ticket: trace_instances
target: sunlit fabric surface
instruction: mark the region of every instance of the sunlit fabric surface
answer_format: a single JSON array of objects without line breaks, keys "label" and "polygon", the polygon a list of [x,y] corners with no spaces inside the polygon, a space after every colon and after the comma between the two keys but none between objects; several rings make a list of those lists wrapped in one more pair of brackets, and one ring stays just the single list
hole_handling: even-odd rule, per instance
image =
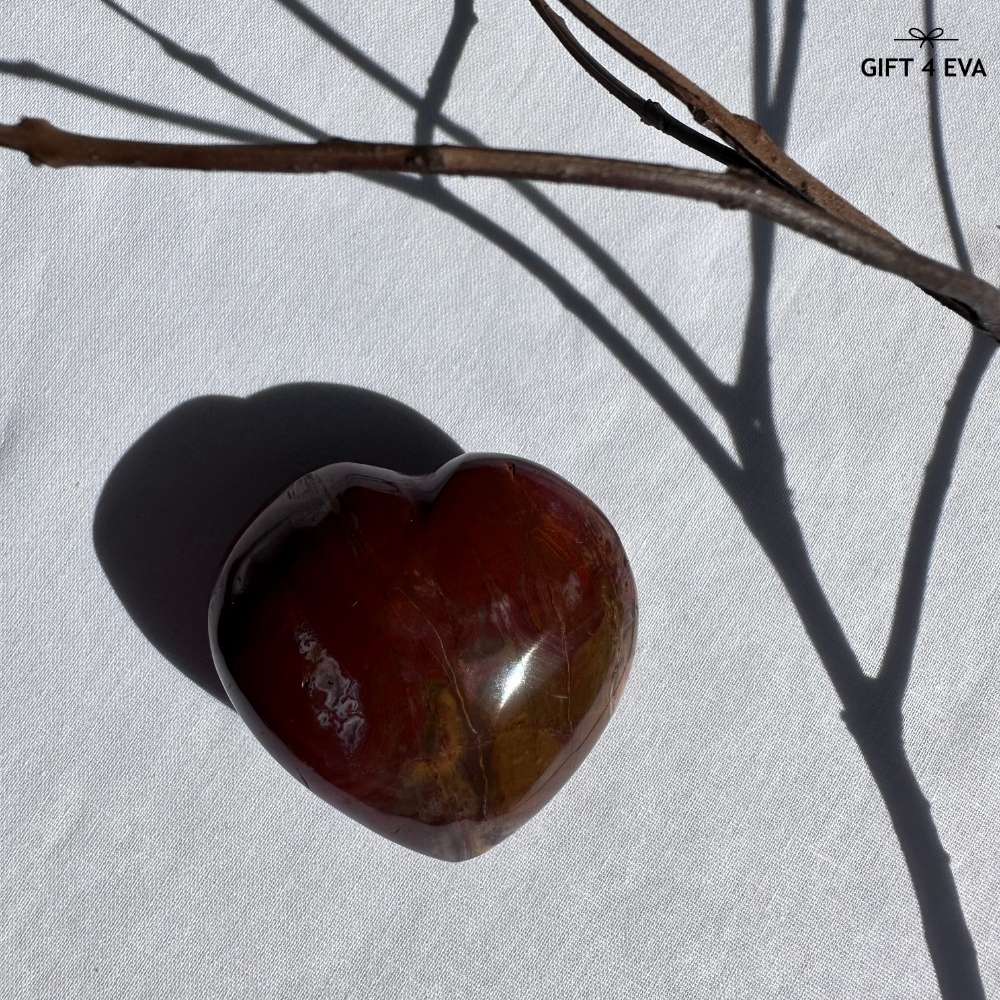
[{"label": "sunlit fabric surface", "polygon": [[[35,170],[20,154],[0,154],[0,516],[0,716],[3,720],[0,993],[4,998],[643,998],[926,998],[940,995],[913,885],[873,776],[845,724],[833,681],[889,666],[904,687],[905,751],[946,851],[987,996],[1000,992],[1000,623],[997,608],[1000,370],[958,317],[912,286],[735,213],[657,196],[476,181]],[[331,449],[368,448],[400,464],[442,461],[461,449],[514,453],[548,465],[593,498],[614,522],[631,557],[640,593],[640,639],[632,677],[614,721],[582,769],[540,817],[483,859],[452,867],[406,852],[338,815],[284,773],[221,700],[205,666],[200,601],[224,528],[237,531],[250,498]],[[571,62],[525,0],[462,2],[371,3],[45,0],[7,5],[0,41],[0,120],[36,116],[84,133],[172,141],[355,138],[535,148],[712,166],[622,109]],[[842,5],[723,0],[715,4],[606,0],[602,8],[734,110],[761,118],[807,168],[915,248],[1000,281],[995,155],[1000,116],[995,8],[984,1],[882,4],[845,15]],[[987,79],[921,75],[929,47],[894,40],[916,25],[947,29],[937,56],[983,57]],[[910,76],[863,77],[865,57],[914,56]],[[686,117],[651,81],[611,57],[628,84]],[[730,459],[747,471],[723,486]]]}]

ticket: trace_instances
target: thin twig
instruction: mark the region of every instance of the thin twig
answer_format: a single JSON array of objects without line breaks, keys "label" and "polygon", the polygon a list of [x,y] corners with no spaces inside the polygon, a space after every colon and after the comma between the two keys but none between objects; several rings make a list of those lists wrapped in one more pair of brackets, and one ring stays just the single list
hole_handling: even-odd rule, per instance
[{"label": "thin twig", "polygon": [[672,115],[658,102],[644,98],[621,81],[592,56],[570,32],[564,20],[543,0],[529,0],[560,43],[577,63],[606,90],[638,116],[643,123],[658,130],[727,167],[749,169],[753,166],[752,162],[735,150],[688,126]]},{"label": "thin twig", "polygon": [[586,0],[559,0],[581,23],[622,56],[653,79],[688,108],[696,122],[708,128],[748,159],[767,177],[799,193],[804,199],[839,219],[883,239],[896,240],[888,231],[830,189],[785,153],[757,122],[732,112],[667,62],[617,25]]},{"label": "thin twig", "polygon": [[739,172],[715,173],[650,163],[546,153],[450,146],[415,146],[344,141],[255,145],[195,145],[150,143],[98,138],[64,131],[41,119],[23,119],[19,125],[0,126],[0,146],[25,152],[33,163],[52,167],[91,166],[278,173],[387,172],[432,175],[475,176],[575,184],[665,194],[718,204],[722,208],[744,209],[810,237],[868,265],[905,278],[930,291],[974,325],[1000,340],[1000,291],[984,281],[922,255],[893,240],[877,238],[755,177]]}]

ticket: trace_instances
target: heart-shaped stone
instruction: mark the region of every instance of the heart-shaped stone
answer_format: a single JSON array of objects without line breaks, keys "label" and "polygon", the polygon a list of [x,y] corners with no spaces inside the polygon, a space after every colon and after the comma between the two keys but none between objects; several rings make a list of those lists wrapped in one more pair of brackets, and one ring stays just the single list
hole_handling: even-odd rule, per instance
[{"label": "heart-shaped stone", "polygon": [[351,817],[396,842],[440,859],[460,861],[490,849],[542,808],[573,773],[608,723],[627,676],[635,641],[637,593],[620,540],[603,514],[575,488],[536,464],[503,456],[463,455],[426,477],[406,477],[376,468],[337,464],[301,478],[259,514],[235,545],[219,578],[208,616],[216,666],[235,708],[271,754],[313,791]]}]

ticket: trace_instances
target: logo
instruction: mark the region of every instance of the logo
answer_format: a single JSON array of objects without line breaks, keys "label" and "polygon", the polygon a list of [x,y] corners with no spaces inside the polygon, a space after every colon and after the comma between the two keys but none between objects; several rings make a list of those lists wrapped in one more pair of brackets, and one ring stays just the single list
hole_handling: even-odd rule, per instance
[{"label": "logo", "polygon": [[925,44],[930,44],[932,49],[935,41],[952,42],[956,42],[960,40],[956,38],[948,38],[944,37],[944,29],[940,27],[927,32],[919,28],[910,28],[908,33],[910,37],[906,38],[895,38],[894,41],[899,42],[907,42],[914,41],[918,42],[922,50]]},{"label": "logo", "polygon": [[968,57],[945,55],[938,59],[935,46],[940,43],[959,43],[958,37],[947,36],[944,28],[925,29],[914,27],[908,30],[907,36],[894,38],[893,42],[918,44],[918,54],[914,56],[889,56],[865,58],[861,64],[861,73],[866,77],[915,76],[919,73],[959,78],[988,77],[987,69],[982,59],[976,56]]}]

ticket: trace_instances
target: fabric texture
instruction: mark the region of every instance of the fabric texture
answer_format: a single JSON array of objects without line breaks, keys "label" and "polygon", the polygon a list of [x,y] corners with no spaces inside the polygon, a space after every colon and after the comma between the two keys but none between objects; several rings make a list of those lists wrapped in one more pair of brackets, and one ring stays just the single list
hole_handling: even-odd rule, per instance
[{"label": "fabric texture", "polygon": [[[874,676],[893,634],[898,664],[912,663],[904,705],[906,752],[946,850],[987,995],[1000,991],[1000,680],[996,668],[1000,368],[968,352],[969,325],[915,288],[786,231],[771,232],[739,213],[651,195],[462,179],[423,183],[368,177],[247,176],[32,167],[22,155],[0,151],[4,293],[0,301],[0,565],[3,905],[0,996],[12,998],[640,998],[922,998],[940,995],[912,882],[873,776],[848,730],[830,677],[852,661]],[[256,494],[333,448],[424,465],[451,451],[450,439],[464,450],[517,453],[552,468],[588,494],[615,524],[632,561],[640,596],[639,644],[627,692],[607,732],[563,792],[530,825],[478,861],[448,866],[387,843],[326,807],[272,761],[212,689],[199,622],[205,575]],[[526,1],[481,0],[472,5],[304,2],[41,0],[5,10],[0,69],[2,121],[38,116],[79,132],[168,141],[319,137],[476,142],[706,166],[703,158],[641,124],[573,65]],[[607,0],[601,8],[734,110],[761,118],[808,169],[921,252],[956,263],[955,221],[977,274],[1000,281],[995,156],[1000,114],[995,8],[984,0],[938,2],[933,21],[960,41],[937,43],[938,56],[982,57],[988,77],[863,76],[864,58],[927,54],[927,46],[892,40],[927,20],[922,3],[882,4],[846,19],[841,5],[734,0],[683,5]],[[764,546],[714,471],[697,423],[735,460],[767,429],[771,414],[804,550],[796,556],[786,533]],[[745,376],[736,435],[702,388],[711,383],[688,350],[724,383]],[[620,59],[607,59],[626,81],[686,119],[686,112]],[[747,476],[753,511],[780,510],[782,498]],[[810,574],[831,608],[796,586]]]}]

